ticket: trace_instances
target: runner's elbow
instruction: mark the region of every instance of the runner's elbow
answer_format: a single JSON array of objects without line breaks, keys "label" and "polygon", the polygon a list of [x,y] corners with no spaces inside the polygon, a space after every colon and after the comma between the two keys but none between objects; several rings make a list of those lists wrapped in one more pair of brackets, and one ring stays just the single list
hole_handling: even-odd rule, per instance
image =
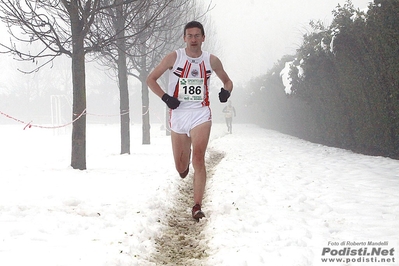
[{"label": "runner's elbow", "polygon": [[153,75],[149,74],[146,79],[146,83],[149,87],[153,87],[153,84],[156,83],[157,80]]}]

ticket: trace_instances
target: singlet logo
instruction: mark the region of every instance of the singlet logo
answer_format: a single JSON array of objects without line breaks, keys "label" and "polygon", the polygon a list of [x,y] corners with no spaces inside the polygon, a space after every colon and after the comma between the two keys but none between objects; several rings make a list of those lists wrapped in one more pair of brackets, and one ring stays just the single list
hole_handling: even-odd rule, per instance
[{"label": "singlet logo", "polygon": [[191,71],[191,75],[194,77],[197,77],[199,73],[197,69],[195,69]]}]

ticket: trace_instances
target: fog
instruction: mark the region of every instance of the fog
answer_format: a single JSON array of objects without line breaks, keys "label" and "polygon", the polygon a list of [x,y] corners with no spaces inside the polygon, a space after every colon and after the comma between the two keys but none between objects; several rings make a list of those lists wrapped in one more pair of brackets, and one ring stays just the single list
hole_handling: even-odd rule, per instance
[{"label": "fog", "polygon": [[[277,1],[261,0],[233,1],[229,0],[204,0],[203,4],[211,7],[206,24],[206,38],[204,48],[218,56],[222,61],[226,70],[235,84],[236,89],[232,97],[233,103],[239,104],[240,90],[250,79],[264,74],[283,56],[287,54],[295,54],[296,49],[301,45],[302,37],[309,29],[309,21],[314,20],[321,20],[328,26],[332,19],[332,10],[339,4],[343,5],[346,1],[342,0],[306,0],[302,1],[292,0]],[[16,69],[31,70],[36,66],[30,62],[16,62],[10,55],[0,54],[0,65],[2,70],[0,76],[0,95],[17,95],[26,94],[23,101],[11,102],[0,96],[0,112],[4,113],[24,122],[29,122],[38,124],[49,123],[54,117],[54,106],[60,109],[59,120],[63,123],[70,123],[72,91],[70,68],[70,59],[64,56],[55,60],[54,64],[48,66],[33,74],[23,74]],[[87,102],[88,122],[109,123],[119,122],[119,94],[116,80],[110,73],[106,74],[95,62],[87,65]],[[130,116],[133,123],[141,123],[141,85],[131,76],[129,80],[130,104]],[[150,111],[151,123],[165,123],[165,104],[150,92]],[[215,122],[223,121],[222,111],[223,106],[218,103],[217,94],[221,85],[213,76],[212,85],[211,100]],[[361,9],[367,8],[369,0],[352,0],[354,6]],[[240,106],[236,106],[237,112],[236,121],[244,121],[245,117]],[[7,42],[8,38],[3,25],[0,27],[0,38],[1,42]],[[2,114],[0,118],[0,123],[15,123],[15,120]],[[43,98],[42,100],[31,104],[31,99]]]},{"label": "fog", "polygon": [[[205,3],[210,4],[213,8],[210,12],[214,36],[207,36],[206,42],[217,41],[219,50],[217,55],[221,58],[226,69],[235,83],[245,83],[252,77],[264,74],[285,54],[295,54],[296,49],[301,45],[303,35],[310,29],[309,24],[311,20],[324,22],[328,26],[333,19],[332,12],[338,4],[344,5],[346,0],[284,0],[280,1],[260,0],[233,1],[228,0],[206,0]],[[367,8],[370,0],[352,0],[353,5],[361,10]]]}]

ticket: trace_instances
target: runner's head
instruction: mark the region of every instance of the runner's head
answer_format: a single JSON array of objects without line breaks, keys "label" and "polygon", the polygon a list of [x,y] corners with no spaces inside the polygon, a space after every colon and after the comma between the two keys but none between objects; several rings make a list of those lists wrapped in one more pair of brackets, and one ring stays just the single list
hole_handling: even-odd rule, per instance
[{"label": "runner's head", "polygon": [[204,32],[204,28],[203,26],[200,22],[196,21],[192,21],[190,22],[189,22],[185,25],[184,30],[184,36],[186,36],[186,31],[187,29],[196,28],[200,29],[201,31],[202,36],[206,35],[205,34]]}]

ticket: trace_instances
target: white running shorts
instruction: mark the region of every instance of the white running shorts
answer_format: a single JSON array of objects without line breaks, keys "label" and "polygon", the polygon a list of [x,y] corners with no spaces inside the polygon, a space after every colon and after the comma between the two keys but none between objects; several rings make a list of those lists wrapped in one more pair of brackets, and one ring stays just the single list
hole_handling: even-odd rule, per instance
[{"label": "white running shorts", "polygon": [[206,122],[211,121],[211,111],[208,105],[203,107],[191,109],[180,109],[170,110],[170,117],[169,121],[171,130],[179,134],[185,134],[190,138],[190,131],[197,126],[201,124]]}]

